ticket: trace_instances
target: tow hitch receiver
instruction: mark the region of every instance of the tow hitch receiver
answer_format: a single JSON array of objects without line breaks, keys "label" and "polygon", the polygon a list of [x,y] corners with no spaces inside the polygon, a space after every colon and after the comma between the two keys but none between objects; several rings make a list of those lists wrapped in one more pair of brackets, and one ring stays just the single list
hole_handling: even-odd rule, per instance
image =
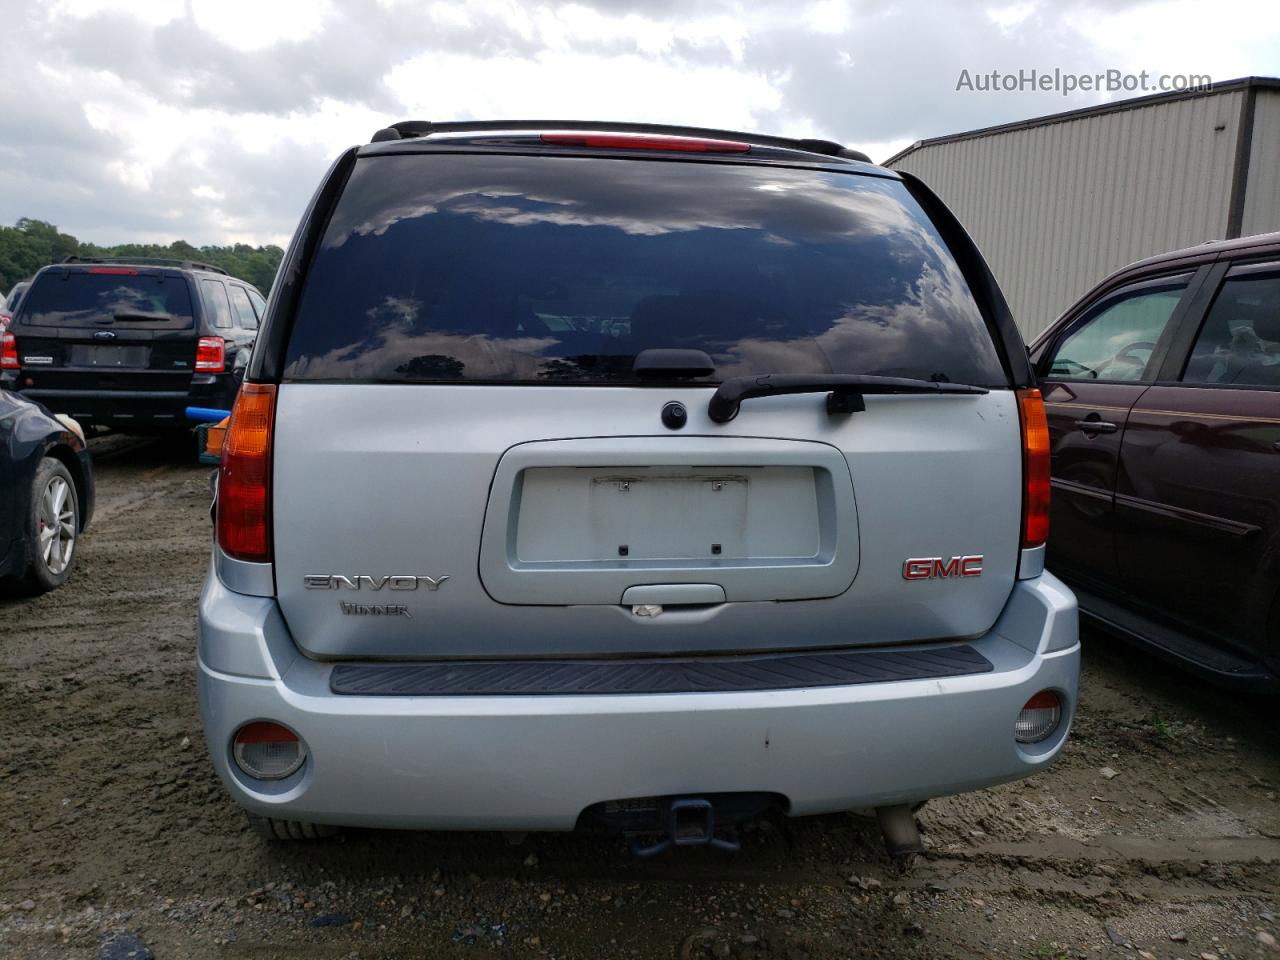
[{"label": "tow hitch receiver", "polygon": [[715,812],[711,802],[703,798],[678,798],[670,801],[665,815],[666,837],[650,846],[634,841],[632,845],[633,852],[639,857],[651,857],[674,846],[707,846],[726,851],[738,851],[741,844],[734,838],[716,836]]}]

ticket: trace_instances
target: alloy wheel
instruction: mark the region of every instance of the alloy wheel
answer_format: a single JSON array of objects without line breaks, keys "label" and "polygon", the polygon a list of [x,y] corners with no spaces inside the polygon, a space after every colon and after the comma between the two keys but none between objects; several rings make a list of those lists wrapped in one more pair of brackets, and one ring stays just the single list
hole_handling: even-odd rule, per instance
[{"label": "alloy wheel", "polygon": [[64,478],[54,475],[49,481],[40,495],[38,502],[38,523],[39,551],[43,564],[51,575],[60,575],[69,567],[75,545],[76,531],[75,505],[71,487]]}]

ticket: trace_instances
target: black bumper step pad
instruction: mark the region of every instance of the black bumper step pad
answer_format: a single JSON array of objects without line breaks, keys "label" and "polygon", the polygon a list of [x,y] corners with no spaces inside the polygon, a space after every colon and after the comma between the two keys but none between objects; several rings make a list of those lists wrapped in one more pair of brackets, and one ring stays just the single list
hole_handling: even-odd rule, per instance
[{"label": "black bumper step pad", "polygon": [[962,676],[991,672],[994,666],[968,643],[905,649],[824,651],[735,656],[591,660],[443,661],[409,664],[337,664],[332,671],[329,685],[334,694],[361,696],[591,695],[727,692],[805,688]]}]

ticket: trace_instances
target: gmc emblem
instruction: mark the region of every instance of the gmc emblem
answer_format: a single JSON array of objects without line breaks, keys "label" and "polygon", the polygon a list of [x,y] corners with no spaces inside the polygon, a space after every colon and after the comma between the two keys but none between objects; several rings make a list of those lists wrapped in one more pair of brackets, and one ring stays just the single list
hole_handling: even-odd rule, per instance
[{"label": "gmc emblem", "polygon": [[939,557],[905,559],[903,566],[903,578],[909,580],[921,580],[925,579],[980,576],[983,571],[983,555],[972,555],[968,556],[956,556],[946,559]]}]

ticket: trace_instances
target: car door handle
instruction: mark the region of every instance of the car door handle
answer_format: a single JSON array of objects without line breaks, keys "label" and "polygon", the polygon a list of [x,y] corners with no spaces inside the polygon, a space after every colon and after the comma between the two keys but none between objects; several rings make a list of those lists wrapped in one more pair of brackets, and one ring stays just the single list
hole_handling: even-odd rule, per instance
[{"label": "car door handle", "polygon": [[1112,422],[1105,421],[1098,419],[1081,419],[1076,421],[1077,427],[1082,431],[1088,434],[1094,433],[1099,434],[1105,433],[1110,434],[1118,431],[1118,425]]}]

